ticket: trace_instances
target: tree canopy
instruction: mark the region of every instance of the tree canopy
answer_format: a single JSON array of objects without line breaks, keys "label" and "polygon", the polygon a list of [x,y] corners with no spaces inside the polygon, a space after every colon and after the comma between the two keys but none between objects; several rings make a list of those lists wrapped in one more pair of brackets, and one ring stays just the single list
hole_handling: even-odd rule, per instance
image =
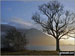
[{"label": "tree canopy", "polygon": [[4,41],[8,46],[9,47],[14,49],[15,50],[21,50],[25,49],[25,45],[27,44],[27,41],[24,34],[23,36],[22,33],[15,29],[11,29],[13,30],[9,30],[8,29],[7,34],[5,38],[5,41]]}]

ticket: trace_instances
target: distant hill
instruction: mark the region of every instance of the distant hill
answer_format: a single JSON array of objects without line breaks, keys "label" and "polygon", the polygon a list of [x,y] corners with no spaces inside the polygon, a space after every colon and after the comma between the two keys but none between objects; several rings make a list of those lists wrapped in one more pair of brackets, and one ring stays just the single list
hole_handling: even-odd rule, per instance
[{"label": "distant hill", "polygon": [[0,24],[1,28],[1,32],[4,32],[10,29],[10,30],[15,28],[16,27],[6,24]]},{"label": "distant hill", "polygon": [[28,30],[26,36],[29,41],[30,44],[33,45],[44,45],[42,46],[49,45],[47,46],[51,45],[55,45],[55,39],[50,36],[47,35],[41,31],[33,28],[32,28]]},{"label": "distant hill", "polygon": [[[55,41],[52,41],[52,39],[56,40],[53,38],[49,38],[51,37],[47,35],[41,31],[34,28],[28,29],[17,28],[18,31],[23,33],[26,34],[26,37],[29,42],[29,45],[55,45]],[[1,24],[1,36],[2,40],[3,38],[6,34],[5,34],[7,30],[15,28],[16,27],[6,24]],[[48,44],[48,42],[49,42],[49,43]]]}]

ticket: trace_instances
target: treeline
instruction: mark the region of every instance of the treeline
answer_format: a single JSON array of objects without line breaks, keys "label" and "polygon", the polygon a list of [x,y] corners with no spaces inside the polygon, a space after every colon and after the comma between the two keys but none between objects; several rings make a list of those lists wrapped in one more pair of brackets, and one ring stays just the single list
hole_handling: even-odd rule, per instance
[{"label": "treeline", "polygon": [[2,48],[1,46],[1,51],[18,51],[26,49],[25,48],[26,43],[27,45],[27,41],[25,37],[26,37],[25,34],[24,34],[16,29],[17,28],[14,28],[10,29],[6,31],[6,35],[4,37],[0,37],[4,39],[0,42],[3,42],[0,44],[4,46]]}]

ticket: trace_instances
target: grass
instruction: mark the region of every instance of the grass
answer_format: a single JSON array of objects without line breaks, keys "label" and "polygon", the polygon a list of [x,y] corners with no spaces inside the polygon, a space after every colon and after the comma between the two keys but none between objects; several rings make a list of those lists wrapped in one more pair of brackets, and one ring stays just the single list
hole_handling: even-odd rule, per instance
[{"label": "grass", "polygon": [[9,52],[2,52],[1,55],[57,55],[59,53],[56,51],[41,51],[29,50],[24,50],[22,51]]}]

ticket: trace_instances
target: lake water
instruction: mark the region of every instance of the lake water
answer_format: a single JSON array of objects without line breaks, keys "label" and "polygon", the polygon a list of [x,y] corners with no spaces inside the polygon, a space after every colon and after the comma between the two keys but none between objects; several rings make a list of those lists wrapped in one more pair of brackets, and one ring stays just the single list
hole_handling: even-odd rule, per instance
[{"label": "lake water", "polygon": [[[56,50],[56,46],[27,46],[27,49],[34,50],[47,50],[51,51]],[[74,51],[75,50],[75,46],[60,46],[60,49],[63,51]]]}]

